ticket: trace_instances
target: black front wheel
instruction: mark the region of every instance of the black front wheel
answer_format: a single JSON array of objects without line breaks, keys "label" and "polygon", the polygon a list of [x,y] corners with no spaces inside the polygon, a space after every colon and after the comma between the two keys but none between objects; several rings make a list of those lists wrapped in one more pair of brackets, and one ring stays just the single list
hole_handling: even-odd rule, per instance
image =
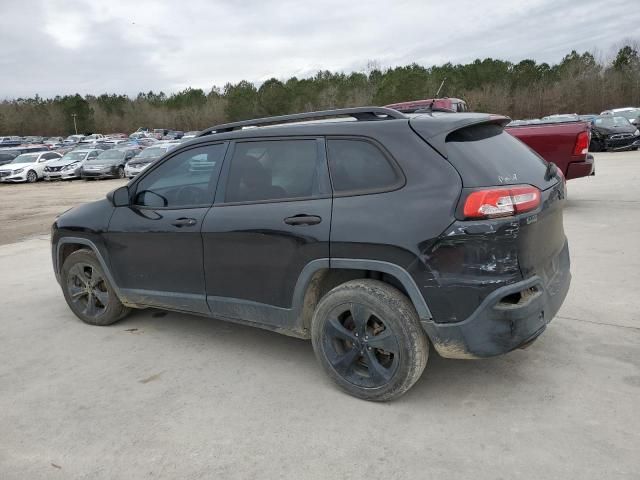
[{"label": "black front wheel", "polygon": [[97,258],[93,252],[86,250],[79,250],[69,255],[64,261],[61,272],[63,292],[67,303],[76,316],[86,323],[94,325],[109,325],[124,317],[130,311],[119,300],[108,280]]},{"label": "black front wheel", "polygon": [[121,165],[117,170],[117,176],[120,180],[121,179],[125,178],[125,172],[123,167]]},{"label": "black front wheel", "polygon": [[312,341],[317,358],[328,375],[347,393],[366,400],[383,401],[394,399],[405,393],[420,377],[426,365],[428,356],[428,341],[413,306],[406,296],[393,287],[380,281],[366,279],[346,282],[330,291],[319,303],[314,314],[312,328]]},{"label": "black front wheel", "polygon": [[31,170],[29,171],[28,172],[26,178],[28,183],[35,183],[38,179],[37,173],[35,171]]}]

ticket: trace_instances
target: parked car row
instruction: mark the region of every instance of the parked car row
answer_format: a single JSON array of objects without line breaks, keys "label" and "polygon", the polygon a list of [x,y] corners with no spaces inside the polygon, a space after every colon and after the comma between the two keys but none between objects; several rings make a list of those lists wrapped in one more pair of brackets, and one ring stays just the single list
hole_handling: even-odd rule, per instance
[{"label": "parked car row", "polygon": [[84,135],[71,135],[65,138],[59,137],[0,137],[0,183],[36,182],[43,179],[48,181],[57,180],[134,177],[181,142],[195,137],[200,132],[192,131],[185,133],[177,130],[140,128],[132,134],[114,133],[107,135],[96,133]]},{"label": "parked car row", "polygon": [[[185,136],[185,131],[162,128],[150,129],[146,127],[139,127],[135,132],[130,135],[130,138],[154,138],[160,140],[179,140]],[[195,133],[197,134],[199,132],[187,132],[188,134]]]},{"label": "parked car row", "polygon": [[59,180],[110,178],[132,178],[163,156],[167,152],[180,144],[179,142],[156,141],[148,148],[136,143],[125,142],[105,149],[96,148],[103,145],[93,145],[81,144],[70,150],[52,151],[46,150],[33,152],[19,153],[0,150],[0,183],[32,183],[43,179],[48,181]]}]

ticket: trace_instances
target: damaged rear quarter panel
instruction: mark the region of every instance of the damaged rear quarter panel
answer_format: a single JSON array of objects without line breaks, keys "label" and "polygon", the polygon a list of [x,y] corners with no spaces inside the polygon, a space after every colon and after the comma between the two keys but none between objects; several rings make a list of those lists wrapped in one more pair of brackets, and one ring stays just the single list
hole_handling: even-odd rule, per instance
[{"label": "damaged rear quarter panel", "polygon": [[455,322],[463,320],[469,316],[488,294],[498,288],[522,280],[518,259],[518,242],[520,230],[519,220],[512,218],[498,221],[454,222],[434,243],[424,246],[422,257],[426,268],[421,284],[436,322]]},{"label": "damaged rear quarter panel", "polygon": [[562,224],[562,209],[565,196],[562,181],[543,192],[541,205],[537,210],[516,216],[475,221],[454,221],[435,242],[426,242],[421,247],[422,269],[415,269],[413,273],[417,276],[416,283],[423,288],[423,293],[436,322],[458,322],[468,318],[483,300],[494,290],[527,278],[535,274],[544,276],[547,265],[562,249],[566,241]]}]

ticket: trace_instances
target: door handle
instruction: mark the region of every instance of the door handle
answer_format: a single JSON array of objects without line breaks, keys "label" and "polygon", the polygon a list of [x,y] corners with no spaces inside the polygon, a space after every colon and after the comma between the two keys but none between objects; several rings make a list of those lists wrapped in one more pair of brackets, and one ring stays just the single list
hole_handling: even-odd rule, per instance
[{"label": "door handle", "polygon": [[322,220],[322,218],[318,216],[312,215],[299,214],[294,216],[285,218],[284,222],[289,225],[314,225],[319,224]]},{"label": "door handle", "polygon": [[182,217],[183,218],[179,218],[172,222],[172,225],[177,227],[180,228],[184,226],[193,226],[197,223],[196,219],[192,218],[188,218]]}]

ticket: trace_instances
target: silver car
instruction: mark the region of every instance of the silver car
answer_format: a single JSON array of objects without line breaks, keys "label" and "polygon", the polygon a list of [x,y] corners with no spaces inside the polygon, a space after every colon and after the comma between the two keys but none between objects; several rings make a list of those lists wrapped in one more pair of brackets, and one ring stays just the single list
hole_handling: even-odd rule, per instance
[{"label": "silver car", "polygon": [[175,143],[158,143],[144,150],[125,165],[125,175],[129,178],[133,178],[147,168],[154,162],[160,158],[166,153],[181,144],[177,142]]},{"label": "silver car", "polygon": [[80,178],[81,168],[85,161],[96,158],[103,151],[94,149],[78,149],[66,153],[62,158],[48,163],[44,170],[44,179],[48,181],[53,180],[67,180],[76,178]]}]

